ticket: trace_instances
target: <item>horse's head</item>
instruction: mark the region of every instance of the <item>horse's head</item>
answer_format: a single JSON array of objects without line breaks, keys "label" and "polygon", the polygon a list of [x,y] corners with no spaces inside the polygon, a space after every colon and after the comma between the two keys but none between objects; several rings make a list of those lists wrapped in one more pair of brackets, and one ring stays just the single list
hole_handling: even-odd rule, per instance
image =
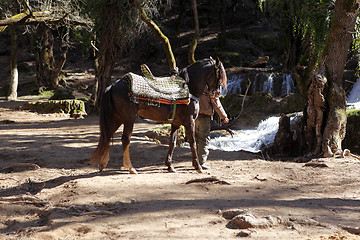
[{"label": "horse's head", "polygon": [[225,70],[223,65],[219,59],[215,60],[211,57],[207,59],[200,60],[181,71],[180,76],[184,77],[188,83],[190,91],[192,94],[199,97],[204,91],[211,92],[211,93],[216,91],[219,92],[221,91],[221,88],[227,88],[227,78]]},{"label": "horse's head", "polygon": [[227,76],[223,65],[221,61],[217,57],[216,62],[211,56],[210,59],[212,62],[214,67],[215,73],[215,81],[213,78],[209,78],[207,84],[209,93],[210,92],[217,91],[221,91],[221,88],[227,89]]}]

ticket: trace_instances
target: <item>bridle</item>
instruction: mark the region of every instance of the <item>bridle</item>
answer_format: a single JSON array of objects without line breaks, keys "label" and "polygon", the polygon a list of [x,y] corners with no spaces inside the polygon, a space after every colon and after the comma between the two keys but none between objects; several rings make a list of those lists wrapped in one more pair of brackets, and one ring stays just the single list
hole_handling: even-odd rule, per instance
[{"label": "bridle", "polygon": [[222,74],[223,74],[221,70],[221,62],[218,66],[214,59],[210,57],[210,62],[213,64],[216,78],[215,84],[211,84],[215,87],[214,88],[210,88],[213,87],[208,84],[207,85],[208,89],[204,92],[209,95],[213,95],[216,92],[221,92],[221,82]]}]

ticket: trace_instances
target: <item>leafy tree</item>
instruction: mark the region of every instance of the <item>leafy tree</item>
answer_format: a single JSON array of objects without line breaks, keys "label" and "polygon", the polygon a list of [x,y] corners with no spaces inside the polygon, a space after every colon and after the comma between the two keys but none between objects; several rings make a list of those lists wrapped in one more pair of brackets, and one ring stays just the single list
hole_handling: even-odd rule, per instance
[{"label": "leafy tree", "polygon": [[326,157],[341,153],[342,149],[341,144],[345,136],[346,124],[346,95],[342,85],[345,63],[348,56],[350,45],[352,41],[359,10],[360,0],[318,0],[314,1],[306,0],[302,1],[294,0],[260,0],[261,7],[268,7],[271,3],[275,9],[280,6],[286,9],[282,16],[289,16],[287,21],[292,28],[291,33],[303,40],[309,41],[311,51],[309,55],[308,68],[310,82],[310,86],[307,91],[308,101],[306,118],[305,135],[307,147],[306,151],[315,154],[321,154]]},{"label": "leafy tree", "polygon": [[259,0],[260,7],[264,13],[273,16],[277,16],[284,31],[284,60],[284,69],[291,70],[299,63],[301,65],[315,64],[319,57],[325,45],[332,15],[334,7],[334,0]]},{"label": "leafy tree", "polygon": [[[5,11],[3,13],[5,19],[0,20],[0,32],[5,30],[9,26],[12,37],[12,58],[11,62],[12,76],[10,91],[8,99],[16,99],[17,85],[17,80],[14,80],[14,76],[17,76],[16,59],[15,27],[20,26],[25,26],[29,32],[38,32],[40,36],[38,40],[39,44],[39,48],[36,53],[37,77],[37,82],[39,86],[54,87],[58,87],[58,76],[65,62],[67,49],[68,47],[67,42],[71,26],[79,25],[86,26],[91,26],[91,22],[87,21],[81,13],[81,2],[74,0],[57,1],[47,0],[35,0],[30,2],[25,0],[23,1],[10,1],[14,3],[14,6],[8,0],[1,3],[0,8]],[[56,66],[53,54],[53,38],[51,30],[55,25],[57,30],[61,28],[65,29],[64,34],[61,38],[65,47],[61,57]],[[16,10],[11,12],[15,5]]]},{"label": "leafy tree", "polygon": [[91,100],[92,111],[96,111],[101,101],[102,94],[107,86],[111,84],[111,77],[118,51],[123,51],[132,41],[139,34],[144,30],[145,24],[151,28],[163,42],[169,61],[170,71],[176,67],[176,62],[171,50],[169,41],[152,20],[150,17],[157,13],[157,6],[164,1],[158,0],[147,1],[143,0],[119,0],[115,1],[103,0],[87,0],[88,10],[95,22],[95,32],[98,52],[95,63],[95,83]]}]

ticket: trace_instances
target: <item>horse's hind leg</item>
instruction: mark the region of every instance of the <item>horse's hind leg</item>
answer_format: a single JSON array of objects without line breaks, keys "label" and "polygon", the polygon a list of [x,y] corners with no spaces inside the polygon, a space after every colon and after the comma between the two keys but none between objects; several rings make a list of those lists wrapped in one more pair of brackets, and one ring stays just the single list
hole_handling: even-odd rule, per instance
[{"label": "horse's hind leg", "polygon": [[109,151],[110,151],[109,147],[109,143],[112,137],[115,133],[116,131],[121,125],[120,121],[116,119],[113,120],[115,121],[110,124],[106,125],[109,131],[108,130],[108,135],[104,135],[100,137],[99,144],[101,146],[106,146],[104,147],[103,148],[103,154],[99,163],[98,162],[98,167],[100,172],[107,166],[109,159]]},{"label": "horse's hind leg", "polygon": [[122,141],[123,153],[123,162],[124,168],[125,168],[129,169],[130,173],[134,174],[138,174],[137,173],[136,169],[132,166],[130,158],[129,148],[130,144],[130,139],[133,129],[134,122],[130,122],[132,123],[125,123],[124,126],[123,133],[121,141]]},{"label": "horse's hind leg", "polygon": [[172,158],[177,139],[179,126],[171,125],[171,132],[169,142],[169,148],[165,162],[165,166],[167,166],[169,172],[176,172],[176,171],[172,165]]},{"label": "horse's hind leg", "polygon": [[204,172],[203,171],[203,170],[200,164],[199,164],[197,152],[196,146],[194,133],[195,131],[195,124],[194,122],[189,126],[185,127],[186,131],[186,135],[188,139],[189,144],[191,149],[192,155],[192,164],[196,171],[200,173]]}]

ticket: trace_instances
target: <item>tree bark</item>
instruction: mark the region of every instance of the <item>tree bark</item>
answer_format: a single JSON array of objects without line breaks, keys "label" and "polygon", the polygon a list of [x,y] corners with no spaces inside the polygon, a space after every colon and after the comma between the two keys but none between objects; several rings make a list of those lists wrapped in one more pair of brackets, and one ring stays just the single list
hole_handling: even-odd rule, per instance
[{"label": "tree bark", "polygon": [[116,58],[116,54],[118,49],[118,43],[121,38],[121,34],[119,30],[120,26],[120,21],[116,21],[119,17],[121,7],[116,3],[110,4],[105,4],[98,10],[98,14],[101,20],[99,32],[97,36],[99,43],[99,50],[97,53],[98,55],[95,60],[95,83],[93,88],[92,95],[90,101],[90,112],[96,113],[98,111],[100,104],[102,100],[102,95],[105,90],[111,83],[111,78]]},{"label": "tree bark", "polygon": [[197,9],[197,5],[196,0],[191,0],[192,4],[192,8],[194,20],[194,36],[191,43],[188,55],[188,60],[189,64],[196,62],[195,57],[195,51],[196,49],[199,36],[199,25]]},{"label": "tree bark", "polygon": [[51,79],[52,87],[54,88],[58,88],[60,86],[59,81],[59,79],[60,73],[63,68],[67,58],[67,52],[68,48],[67,47],[60,57],[59,61],[57,65],[53,70],[51,75]]},{"label": "tree bark", "polygon": [[39,49],[36,54],[36,66],[37,74],[36,72],[37,81],[37,85],[40,87],[52,88],[55,89],[59,87],[59,76],[62,69],[66,61],[68,47],[65,47],[59,58],[57,64],[54,57],[53,47],[54,43],[54,37],[50,28],[44,24],[40,24],[38,31],[40,35],[39,45]]},{"label": "tree bark", "polygon": [[44,23],[40,25],[38,31],[40,35],[39,45],[39,49],[36,55],[37,85],[41,87],[52,87],[52,72],[55,67],[55,62],[53,54],[53,46],[54,38],[50,30]]},{"label": "tree bark", "polygon": [[[342,85],[343,74],[346,60],[348,55],[348,51],[351,43],[359,8],[359,0],[337,0],[335,3],[335,9],[331,24],[327,41],[319,63],[318,72],[328,80],[322,93],[324,97],[326,106],[323,110],[323,117],[321,131],[322,138],[321,143],[322,152],[324,157],[334,156],[342,151],[341,143],[345,136],[346,126],[346,95]],[[316,118],[316,116],[309,115],[308,118]],[[306,131],[310,131],[310,127],[307,127]],[[320,131],[315,129],[315,136],[317,135],[316,131]]]},{"label": "tree bark", "polygon": [[163,34],[161,30],[154,21],[151,20],[147,15],[143,7],[139,4],[137,0],[134,0],[137,7],[140,13],[141,18],[146,24],[154,33],[161,42],[162,42],[164,50],[168,60],[169,64],[170,71],[172,71],[176,69],[176,62],[171,46],[169,39]]},{"label": "tree bark", "polygon": [[13,25],[10,26],[11,40],[11,59],[10,63],[11,73],[11,78],[9,92],[7,98],[7,100],[11,100],[12,101],[17,99],[18,78],[17,59],[17,52],[16,35],[15,26]]}]

